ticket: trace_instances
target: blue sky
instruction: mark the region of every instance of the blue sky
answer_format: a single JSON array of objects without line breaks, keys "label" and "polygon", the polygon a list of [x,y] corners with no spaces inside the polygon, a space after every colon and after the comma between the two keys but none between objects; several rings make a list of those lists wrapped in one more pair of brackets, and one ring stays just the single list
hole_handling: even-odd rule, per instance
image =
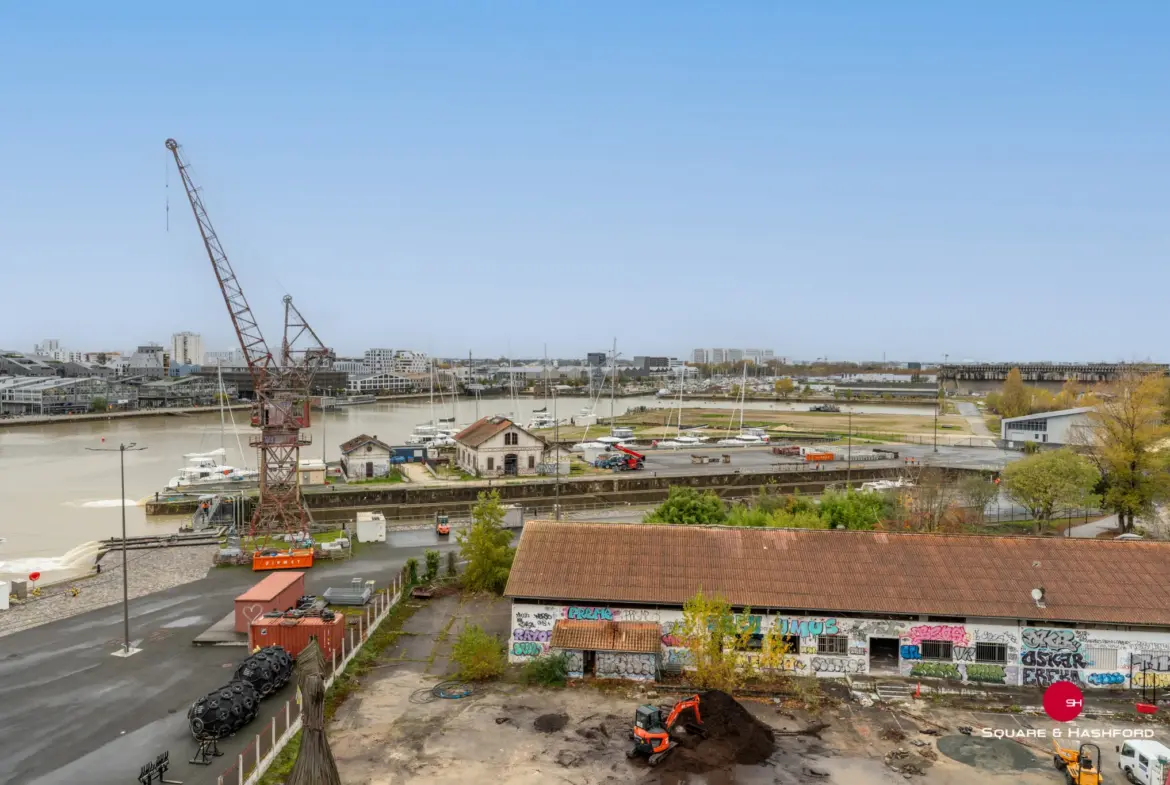
[{"label": "blue sky", "polygon": [[1170,270],[1170,3],[1018,2],[714,2],[140,3],[7,3],[0,7],[0,347],[23,349],[48,336],[76,349],[124,348],[186,329],[201,332],[208,350],[233,347],[227,316],[163,139],[182,142],[219,233],[272,344],[279,341],[281,295],[290,293],[327,343],[348,354],[372,345],[415,348],[441,354],[570,356],[617,342],[623,354],[684,353],[694,346],[763,346],[792,357],[936,359],[1167,359],[1165,305]]}]

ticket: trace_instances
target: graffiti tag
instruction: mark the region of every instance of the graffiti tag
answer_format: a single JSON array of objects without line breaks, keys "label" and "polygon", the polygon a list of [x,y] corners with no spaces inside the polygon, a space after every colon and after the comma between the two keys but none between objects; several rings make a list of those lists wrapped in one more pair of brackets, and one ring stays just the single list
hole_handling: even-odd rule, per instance
[{"label": "graffiti tag", "polygon": [[1080,642],[1072,630],[1025,628],[1022,633],[1023,644],[1028,647],[1036,649],[1049,649],[1055,651],[1077,651],[1080,647]]},{"label": "graffiti tag", "polygon": [[921,659],[920,647],[916,645],[907,645],[900,645],[900,655],[902,659],[909,660],[917,660]]},{"label": "graffiti tag", "polygon": [[981,664],[967,664],[964,666],[967,680],[973,682],[1004,684],[1006,679],[1006,674],[1004,666],[999,665]]},{"label": "graffiti tag", "polygon": [[1125,678],[1121,673],[1114,672],[1110,673],[1092,673],[1087,678],[1089,684],[1095,686],[1100,686],[1119,685],[1124,684]]},{"label": "graffiti tag", "polygon": [[1170,687],[1170,673],[1160,673],[1148,672],[1134,672],[1132,679],[1132,684],[1134,688],[1149,687]]},{"label": "graffiti tag", "polygon": [[968,645],[969,639],[965,627],[948,625],[923,625],[910,628],[908,636],[913,644],[921,644],[923,640],[936,641],[948,641],[958,645]]},{"label": "graffiti tag", "polygon": [[864,673],[865,665],[864,660],[852,659],[841,657],[813,657],[811,664],[812,670],[819,673]]},{"label": "graffiti tag", "polygon": [[515,629],[513,632],[513,641],[523,641],[546,642],[551,640],[552,631],[548,630],[522,629]]},{"label": "graffiti tag", "polygon": [[960,679],[961,675],[958,667],[952,663],[932,662],[920,662],[915,664],[911,670],[911,676],[919,677],[953,679]]},{"label": "graffiti tag", "polygon": [[955,660],[961,662],[975,662],[975,647],[957,646],[953,646],[953,655]]},{"label": "graffiti tag", "polygon": [[1076,652],[1061,652],[1028,650],[1024,652],[1021,658],[1022,665],[1033,667],[1079,669],[1086,667],[1086,662],[1084,656]]},{"label": "graffiti tag", "polygon": [[599,652],[596,661],[596,675],[600,677],[623,678],[652,678],[656,676],[655,657],[651,654],[620,654]]},{"label": "graffiti tag", "polygon": [[1023,668],[1023,685],[1028,686],[1039,686],[1046,687],[1058,681],[1067,681],[1078,685],[1083,683],[1080,672],[1075,670],[1055,668]]},{"label": "graffiti tag", "polygon": [[566,618],[572,620],[601,620],[612,621],[614,617],[612,612],[609,608],[593,607],[586,607],[570,606],[565,609]]},{"label": "graffiti tag", "polygon": [[803,620],[795,618],[779,619],[775,622],[780,628],[780,633],[784,635],[798,635],[803,637],[838,634],[838,623],[836,618],[828,618],[820,620]]},{"label": "graffiti tag", "polygon": [[543,650],[541,643],[529,642],[518,642],[513,644],[511,653],[515,656],[528,656],[532,657],[539,656]]}]

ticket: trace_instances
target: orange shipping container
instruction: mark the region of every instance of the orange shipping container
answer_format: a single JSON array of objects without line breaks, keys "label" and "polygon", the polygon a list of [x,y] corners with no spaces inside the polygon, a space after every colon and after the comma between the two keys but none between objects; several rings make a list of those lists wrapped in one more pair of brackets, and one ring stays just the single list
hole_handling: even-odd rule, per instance
[{"label": "orange shipping container", "polygon": [[297,619],[260,617],[251,623],[249,633],[249,649],[254,650],[258,647],[280,645],[295,657],[306,647],[312,637],[316,637],[319,645],[327,661],[331,661],[334,651],[340,658],[342,654],[342,644],[346,631],[346,620],[343,614],[338,613],[331,622],[318,617],[305,617]]},{"label": "orange shipping container", "polygon": [[298,599],[305,594],[304,572],[278,572],[267,576],[235,599],[235,631],[247,634],[251,621],[270,611],[283,611],[295,608]]},{"label": "orange shipping container", "polygon": [[835,457],[834,453],[830,452],[816,453],[805,453],[805,458],[806,462],[833,461]]}]

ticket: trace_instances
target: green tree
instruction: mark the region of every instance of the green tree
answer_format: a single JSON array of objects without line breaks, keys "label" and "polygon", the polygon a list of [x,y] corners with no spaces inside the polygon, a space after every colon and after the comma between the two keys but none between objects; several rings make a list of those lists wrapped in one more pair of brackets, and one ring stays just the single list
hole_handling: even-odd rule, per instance
[{"label": "green tree", "polygon": [[665,501],[645,516],[643,521],[654,523],[689,524],[718,524],[725,522],[726,514],[722,500],[712,492],[702,492],[688,486],[672,486]]},{"label": "green tree", "polygon": [[568,656],[562,652],[558,654],[548,654],[535,657],[524,664],[521,675],[524,682],[530,685],[550,687],[562,687],[566,684],[568,673]]},{"label": "green tree", "polygon": [[426,566],[425,575],[425,580],[429,582],[435,579],[439,572],[441,556],[439,551],[429,549],[425,551],[425,562]]},{"label": "green tree", "polygon": [[1041,533],[1046,522],[1062,512],[1090,506],[1095,502],[1093,490],[1101,476],[1091,462],[1067,448],[1030,455],[1008,465],[1002,472],[1003,483],[1008,497],[1025,508],[1035,521],[1037,534]]},{"label": "green tree", "polygon": [[966,506],[974,510],[978,520],[982,520],[987,505],[997,497],[999,489],[997,485],[984,475],[971,475],[964,478],[958,485],[958,491]]},{"label": "green tree", "polygon": [[105,412],[108,408],[108,402],[106,398],[100,396],[96,396],[90,399],[89,408],[91,412]]},{"label": "green tree", "polygon": [[463,586],[472,591],[487,591],[499,594],[505,588],[514,556],[514,550],[509,545],[513,538],[513,533],[502,526],[505,514],[498,492],[493,490],[489,493],[480,491],[476,505],[472,509],[472,525],[470,530],[458,533],[461,556],[467,563],[463,578]]},{"label": "green tree", "polygon": [[498,637],[488,634],[479,625],[469,624],[458,637],[452,649],[451,659],[459,666],[459,678],[469,680],[482,680],[496,677],[503,673],[506,666],[505,646]]},{"label": "green tree", "polygon": [[1154,503],[1170,494],[1170,478],[1167,474],[1168,458],[1158,447],[1170,434],[1163,408],[1168,395],[1166,379],[1154,374],[1131,374],[1118,380],[1098,402],[1092,415],[1090,428],[1092,452],[1105,482],[1104,505],[1118,514],[1120,529],[1124,532],[1132,531],[1136,517],[1153,513]]},{"label": "green tree", "polygon": [[414,584],[418,583],[418,568],[419,564],[417,559],[413,557],[406,559],[405,568],[408,584],[413,586]]},{"label": "green tree", "polygon": [[786,399],[791,395],[795,388],[795,385],[792,379],[788,377],[778,379],[774,384],[774,391],[782,397]]},{"label": "green tree", "polygon": [[447,576],[453,578],[457,576],[457,558],[454,551],[447,551],[446,568],[446,572]]},{"label": "green tree", "polygon": [[749,610],[736,617],[726,599],[718,595],[705,595],[701,588],[684,605],[683,620],[675,623],[672,633],[688,654],[690,683],[701,689],[717,689],[730,692],[739,687],[751,676],[751,661],[740,656],[741,651],[750,650],[753,636],[756,630]]},{"label": "green tree", "polygon": [[822,496],[819,506],[819,516],[828,528],[843,527],[847,529],[872,529],[888,517],[889,512],[886,498],[878,493],[862,493],[850,490],[845,493],[830,491]]},{"label": "green tree", "polygon": [[105,365],[109,359],[107,353],[103,352],[99,352],[96,356],[96,361],[98,365]]},{"label": "green tree", "polygon": [[1030,396],[1022,380],[1022,374],[1018,368],[1012,368],[1006,378],[999,399],[999,413],[1004,417],[1015,417],[1030,414]]}]

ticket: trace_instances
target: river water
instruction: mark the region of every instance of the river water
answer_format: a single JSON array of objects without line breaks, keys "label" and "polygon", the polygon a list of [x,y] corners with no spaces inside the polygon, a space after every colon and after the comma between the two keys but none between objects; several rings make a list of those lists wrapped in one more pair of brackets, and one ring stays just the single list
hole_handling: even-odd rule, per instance
[{"label": "river water", "polygon": [[[127,531],[130,536],[174,532],[186,518],[146,518],[142,502],[164,487],[183,465],[183,455],[226,447],[228,464],[256,467],[256,452],[247,445],[253,430],[247,424],[247,411],[233,411],[236,423],[221,428],[219,413],[143,417],[34,426],[0,428],[0,567],[0,579],[22,578],[35,569],[52,578],[52,572],[63,569],[62,557],[77,545],[121,534],[118,444],[134,442],[146,450],[126,452],[125,490]],[[428,401],[404,401],[355,406],[328,413],[313,412],[312,445],[302,449],[302,457],[340,458],[338,444],[365,432],[390,443],[401,443],[417,425],[432,420],[432,408]],[[478,401],[461,399],[453,409],[451,401],[434,403],[434,418],[455,416],[459,425],[471,423],[479,416],[503,414],[525,424],[535,409],[547,405],[543,399],[522,398],[516,401],[497,398]],[[616,414],[638,406],[663,408],[677,405],[677,401],[647,397],[616,399]],[[931,415],[931,407],[853,405],[857,412]],[[588,403],[584,398],[560,398],[556,415],[563,419],[574,416]],[[747,402],[746,409],[806,411],[809,404]],[[736,409],[736,402],[725,401],[686,401],[688,407]],[[602,399],[595,408],[600,417],[610,416],[610,401]],[[244,459],[237,446],[237,435],[244,448]]]}]

